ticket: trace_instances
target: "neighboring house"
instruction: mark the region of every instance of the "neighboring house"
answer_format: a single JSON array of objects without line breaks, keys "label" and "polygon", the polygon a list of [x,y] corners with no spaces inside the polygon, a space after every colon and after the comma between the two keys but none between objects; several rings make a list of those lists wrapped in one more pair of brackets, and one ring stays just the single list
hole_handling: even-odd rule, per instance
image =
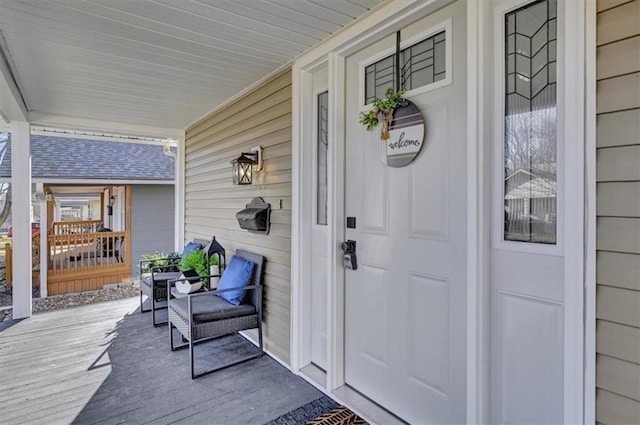
[{"label": "neighboring house", "polygon": [[[176,130],[161,127],[171,118],[178,128],[176,200],[178,242],[215,235],[230,256],[239,247],[265,255],[264,334],[267,351],[287,367],[377,423],[431,423],[640,424],[640,29],[640,0],[559,1],[553,0],[440,0],[372,1],[305,2],[272,1],[247,8],[235,2],[175,4],[169,12],[156,4],[152,25],[179,35],[168,39],[189,45],[188,60],[167,53],[155,80],[184,62],[191,68],[177,74],[174,97],[186,92],[170,117],[155,121],[139,107],[103,108],[112,120],[127,113],[121,123],[156,124],[158,133]],[[379,158],[390,148],[360,125],[359,115],[392,84],[398,75],[406,96],[418,109],[425,122],[422,149],[409,166],[389,167]],[[238,86],[204,116],[195,100],[204,88],[187,84],[214,74],[212,98],[260,66],[273,71],[255,83]],[[272,205],[270,234],[242,231],[234,215],[256,196]],[[260,145],[263,163],[250,185],[233,185],[230,161]],[[109,22],[100,20],[100,8],[92,4],[65,8],[100,23],[103,30],[121,13],[127,20],[140,11],[121,3],[110,8]],[[180,27],[178,23],[204,20],[226,24],[233,39],[218,43],[226,30],[186,43],[193,33],[216,25]],[[27,40],[15,29],[6,42],[16,63],[28,65]],[[170,102],[154,100],[175,86],[167,84],[139,104],[160,115]],[[28,292],[13,300],[18,317],[29,316]],[[131,43],[135,55],[157,48],[144,36]],[[130,36],[159,30],[140,18]],[[358,261],[345,268],[342,247],[353,247]],[[224,49],[222,61],[212,46],[197,50],[208,36]],[[24,139],[30,125],[18,115],[14,131]],[[32,10],[18,2],[7,2],[26,15]],[[125,51],[114,49],[131,69]],[[191,108],[190,120],[178,120]],[[33,80],[32,98],[39,93]]]},{"label": "neighboring house", "polygon": [[[105,284],[125,282],[135,279],[142,254],[157,251],[171,252],[174,248],[174,211],[175,149],[166,150],[164,145],[124,141],[110,141],[42,134],[31,136],[32,177],[35,208],[39,208],[40,202],[48,207],[38,211],[42,221],[41,227],[49,237],[49,248],[40,252],[49,252],[48,273],[41,273],[42,280],[48,279],[47,295],[98,289]],[[117,241],[118,265],[104,259],[76,261],[78,254],[66,255],[68,251],[79,251],[73,245],[87,245],[87,241],[79,241],[68,235],[83,232],[94,232],[102,227],[109,228],[123,237]],[[0,166],[0,179],[10,178],[11,151],[10,146]],[[103,268],[93,273],[88,270],[97,265]],[[42,200],[36,200],[38,191],[43,195]],[[110,268],[118,266],[118,273]]]}]

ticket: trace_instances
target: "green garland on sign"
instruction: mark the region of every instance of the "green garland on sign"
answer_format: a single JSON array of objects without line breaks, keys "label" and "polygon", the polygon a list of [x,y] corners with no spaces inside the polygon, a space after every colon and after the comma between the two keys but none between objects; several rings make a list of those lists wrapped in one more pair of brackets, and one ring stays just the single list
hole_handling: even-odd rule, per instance
[{"label": "green garland on sign", "polygon": [[389,130],[395,109],[408,105],[408,101],[401,96],[406,92],[402,90],[394,93],[393,89],[390,86],[385,92],[385,98],[375,98],[372,104],[372,108],[368,111],[364,111],[360,113],[360,123],[366,127],[367,131],[373,131],[378,125],[381,119],[382,125],[380,137],[384,140],[389,139]]}]

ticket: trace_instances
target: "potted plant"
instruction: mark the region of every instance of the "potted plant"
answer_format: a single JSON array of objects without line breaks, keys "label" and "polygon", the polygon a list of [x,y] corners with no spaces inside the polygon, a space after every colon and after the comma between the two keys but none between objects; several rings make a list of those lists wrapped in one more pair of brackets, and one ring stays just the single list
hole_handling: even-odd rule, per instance
[{"label": "potted plant", "polygon": [[[197,275],[202,277],[209,275],[209,264],[205,252],[201,249],[195,249],[181,259],[180,269],[185,277],[191,277]],[[207,283],[207,279],[202,279],[197,281],[180,281],[176,282],[176,289],[181,292],[186,293],[190,293],[199,290],[203,283]],[[189,271],[192,271],[192,274],[188,274]]]},{"label": "potted plant", "polygon": [[145,261],[142,267],[142,273],[146,273],[150,272],[152,267],[161,267],[170,266],[174,268],[178,267],[180,263],[180,254],[176,252],[172,252],[168,254],[160,251],[156,251],[149,254],[143,254],[142,257]]},{"label": "potted plant", "polygon": [[389,139],[389,129],[393,119],[393,114],[396,109],[407,105],[408,101],[402,97],[405,91],[401,90],[395,93],[390,86],[385,92],[385,98],[375,98],[372,104],[372,108],[368,111],[364,111],[360,113],[360,123],[366,126],[367,131],[372,131],[382,122],[380,137],[383,141]]}]

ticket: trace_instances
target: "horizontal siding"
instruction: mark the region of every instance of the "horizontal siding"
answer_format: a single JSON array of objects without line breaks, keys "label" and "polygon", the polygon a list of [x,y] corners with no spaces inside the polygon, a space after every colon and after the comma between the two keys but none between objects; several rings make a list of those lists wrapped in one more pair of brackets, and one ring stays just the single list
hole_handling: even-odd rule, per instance
[{"label": "horizontal siding", "polygon": [[174,250],[175,202],[174,185],[132,185],[131,221],[132,247],[131,273],[134,278],[138,275],[139,262],[143,255],[157,251],[168,253]]},{"label": "horizontal siding", "polygon": [[602,424],[631,425],[636,425],[640,423],[640,404],[635,400],[606,391],[600,389],[596,391],[596,420]]},{"label": "horizontal siding", "polygon": [[640,181],[634,181],[630,182],[609,182],[597,184],[597,214],[600,216],[623,217],[640,217]]},{"label": "horizontal siding", "polygon": [[640,107],[640,73],[635,73],[602,80],[597,83],[597,113],[608,113],[636,108]]},{"label": "horizontal siding", "polygon": [[597,44],[598,46],[619,41],[640,34],[640,19],[637,18],[640,16],[640,2],[637,0],[622,4],[617,7],[609,9],[598,14],[597,21]]},{"label": "horizontal siding", "polygon": [[608,251],[621,252],[625,253],[640,254],[640,218],[602,217],[597,217],[597,229],[598,249]]},{"label": "horizontal siding", "polygon": [[617,394],[636,400],[640,399],[640,364],[629,362],[608,356],[598,355],[596,359],[597,375],[597,383],[598,387]]},{"label": "horizontal siding", "polygon": [[597,332],[598,338],[597,347],[597,351],[601,354],[636,364],[640,364],[640,345],[636,342],[640,340],[640,328],[607,321],[605,320],[599,320],[597,327]]},{"label": "horizontal siding", "polygon": [[598,0],[597,5],[597,12],[602,12],[622,5],[628,3],[635,1],[633,0]]},{"label": "horizontal siding", "polygon": [[596,422],[604,424],[640,424],[640,0],[597,0],[597,100],[596,169],[597,191],[596,224],[597,228],[596,245]]},{"label": "horizontal siding", "polygon": [[[226,250],[229,258],[238,247],[265,255],[266,259],[263,300],[265,305],[263,319],[265,347],[285,362],[290,362],[291,308],[291,123],[291,71],[279,75],[192,126],[186,131],[185,152],[186,157],[185,176],[185,239],[210,238],[213,234]],[[272,206],[271,227],[269,235],[248,232],[240,228],[234,215],[255,197],[262,197]],[[253,184],[249,186],[234,186],[231,181],[230,161],[255,146],[263,147],[263,170],[254,176]],[[248,336],[255,336],[256,332],[248,332]]]},{"label": "horizontal siding", "polygon": [[640,108],[632,110],[600,115],[597,118],[597,148],[619,146],[636,145],[640,144]]},{"label": "horizontal siding", "polygon": [[597,254],[596,275],[598,284],[640,291],[640,256],[635,254],[613,252],[609,252],[600,250]]},{"label": "horizontal siding", "polygon": [[619,42],[603,46],[598,50],[597,61],[597,79],[604,79],[627,74],[635,73],[640,71],[640,36],[636,36]]},{"label": "horizontal siding", "polygon": [[640,327],[640,291],[610,287],[599,285],[597,289],[597,295],[596,312],[597,318],[617,323],[636,327]]},{"label": "horizontal siding", "polygon": [[640,145],[627,146],[608,148],[604,148],[598,149],[597,156],[597,182],[618,181],[635,181],[640,180],[640,167],[637,166],[640,162]]}]

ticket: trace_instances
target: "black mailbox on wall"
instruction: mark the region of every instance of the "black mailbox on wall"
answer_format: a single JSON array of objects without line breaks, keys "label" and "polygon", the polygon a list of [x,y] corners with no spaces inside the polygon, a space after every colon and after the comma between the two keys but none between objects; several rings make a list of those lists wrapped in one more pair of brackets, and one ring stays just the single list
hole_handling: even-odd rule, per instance
[{"label": "black mailbox on wall", "polygon": [[270,227],[270,215],[271,209],[270,204],[266,203],[262,198],[256,197],[248,204],[246,204],[246,208],[236,213],[236,218],[241,228],[246,230],[268,234]]}]

